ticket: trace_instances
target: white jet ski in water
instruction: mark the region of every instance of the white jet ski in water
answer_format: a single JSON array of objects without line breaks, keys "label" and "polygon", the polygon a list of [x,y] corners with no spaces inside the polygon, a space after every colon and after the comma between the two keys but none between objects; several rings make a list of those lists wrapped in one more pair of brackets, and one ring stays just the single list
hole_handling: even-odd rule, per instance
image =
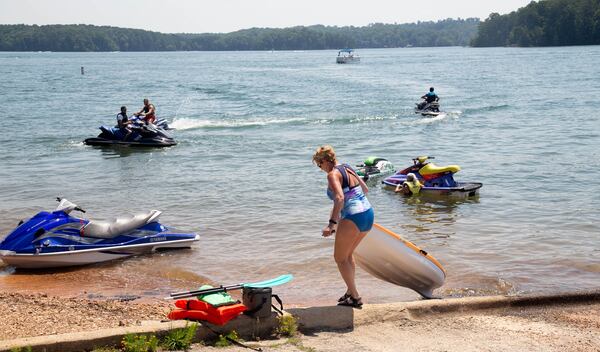
[{"label": "white jet ski in water", "polygon": [[438,101],[435,101],[428,103],[424,100],[420,103],[416,103],[415,112],[417,114],[421,114],[422,116],[433,117],[438,116],[444,113],[439,110],[440,105]]},{"label": "white jet ski in water", "polygon": [[372,183],[384,177],[386,177],[396,172],[394,165],[385,158],[373,157],[369,157],[361,164],[356,165],[357,167],[356,171],[358,175],[362,177],[365,182],[370,182]]}]

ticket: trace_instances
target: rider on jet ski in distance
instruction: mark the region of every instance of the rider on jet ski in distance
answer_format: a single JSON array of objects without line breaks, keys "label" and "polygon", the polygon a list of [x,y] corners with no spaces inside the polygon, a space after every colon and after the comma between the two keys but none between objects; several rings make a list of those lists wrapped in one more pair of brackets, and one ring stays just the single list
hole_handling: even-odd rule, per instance
[{"label": "rider on jet ski in distance", "polygon": [[120,108],[120,112],[121,113],[117,114],[117,125],[123,134],[124,135],[123,140],[127,140],[127,139],[132,132],[132,131],[129,127],[129,125],[133,123],[130,121],[127,115],[127,109],[125,105]]},{"label": "rider on jet ski in distance", "polygon": [[156,110],[154,105],[150,103],[148,99],[147,98],[143,100],[144,105],[139,112],[133,114],[137,117],[142,116],[146,124],[152,123],[152,125],[155,121],[155,116]]},{"label": "rider on jet ski in distance", "polygon": [[[172,137],[164,130],[168,129],[168,125],[164,119],[157,120],[155,125],[153,112],[155,108],[145,99],[146,106],[148,107],[148,113],[146,113],[144,119],[135,117],[127,117],[127,111],[125,106],[121,107],[121,111],[117,116],[117,126],[100,126],[101,133],[96,137],[88,138],[84,140],[85,145],[100,146],[120,145],[137,146],[160,147],[169,147],[177,144]],[[138,116],[136,112],[135,116]]]},{"label": "rider on jet ski in distance", "polygon": [[418,105],[418,109],[421,109],[426,106],[425,105],[435,101],[437,101],[440,99],[434,91],[434,87],[430,87],[429,92],[421,97],[421,99],[424,99],[424,101]]}]

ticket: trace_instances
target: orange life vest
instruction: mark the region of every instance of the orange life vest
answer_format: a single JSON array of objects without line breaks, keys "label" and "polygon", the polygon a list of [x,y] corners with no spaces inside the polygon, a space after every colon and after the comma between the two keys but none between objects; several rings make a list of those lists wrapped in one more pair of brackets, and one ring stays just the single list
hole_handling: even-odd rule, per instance
[{"label": "orange life vest", "polygon": [[193,299],[191,300],[177,300],[174,306],[179,307],[168,314],[168,318],[172,320],[183,320],[181,319],[206,321],[216,325],[223,325],[248,309],[241,303],[217,307],[215,307],[203,301]]}]

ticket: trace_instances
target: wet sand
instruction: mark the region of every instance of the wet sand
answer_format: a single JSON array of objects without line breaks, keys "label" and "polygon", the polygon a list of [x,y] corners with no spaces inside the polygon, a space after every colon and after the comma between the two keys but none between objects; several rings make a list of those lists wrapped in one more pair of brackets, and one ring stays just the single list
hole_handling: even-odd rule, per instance
[{"label": "wet sand", "polygon": [[182,268],[166,265],[173,253],[158,253],[151,255],[154,261],[151,265],[147,265],[150,255],[79,267],[64,268],[41,270],[33,270],[17,269],[0,263],[0,292],[10,292],[30,294],[43,293],[63,297],[114,296],[134,295],[149,298],[161,298],[173,291],[193,288],[205,284],[215,284],[210,279],[200,276]]},{"label": "wet sand", "polygon": [[[31,294],[43,293],[64,298],[74,297],[85,298],[105,296],[138,296],[146,298],[163,298],[171,292],[191,289],[207,284],[214,286],[261,280],[274,277],[273,268],[267,267],[249,277],[238,275],[233,279],[225,281],[220,278],[228,272],[220,271],[212,278],[196,274],[193,267],[182,266],[171,263],[178,255],[191,253],[193,251],[171,251],[78,267],[38,270],[17,269],[0,262],[0,292]],[[310,286],[303,285],[307,275],[300,269],[294,271],[294,280],[291,284],[279,286],[273,291],[284,300],[285,306],[322,306],[334,303],[345,288],[342,280],[338,272],[331,280],[324,276],[315,278]],[[436,295],[442,298],[495,295],[513,295],[519,292],[511,283],[496,278],[474,275],[468,280],[459,283],[451,282],[451,277],[443,287],[435,291]],[[364,303],[378,303],[419,300],[420,296],[414,291],[381,281],[361,270],[356,274],[359,286],[364,292]],[[231,262],[227,267],[234,271],[240,263]],[[337,270],[330,262],[324,265],[327,270]],[[318,288],[309,290],[305,287]]]}]

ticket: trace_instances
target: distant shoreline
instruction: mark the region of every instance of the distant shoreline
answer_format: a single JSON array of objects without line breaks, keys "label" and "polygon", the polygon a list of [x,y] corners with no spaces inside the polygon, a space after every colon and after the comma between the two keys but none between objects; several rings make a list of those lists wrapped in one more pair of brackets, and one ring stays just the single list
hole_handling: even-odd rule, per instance
[{"label": "distant shoreline", "polygon": [[[226,53],[239,52],[241,53],[246,52],[276,52],[297,53],[319,51],[324,51],[337,52],[339,49],[307,49],[303,50],[182,50],[160,51],[23,51],[0,51],[0,53],[166,53],[173,52],[184,53],[205,52],[209,53],[228,52]],[[359,48],[352,48],[358,50],[375,50],[398,49],[432,49],[437,48],[441,49],[446,48],[474,48],[467,46],[461,46],[455,45],[453,46],[443,46],[403,47]]]},{"label": "distant shoreline", "polygon": [[[241,52],[295,52],[297,53],[313,51],[336,51],[339,49],[306,49],[304,50],[187,50],[155,51],[34,51],[32,50],[28,51],[24,50],[20,51],[6,50],[7,51],[0,50],[0,53],[91,53],[173,53],[197,53],[201,52],[212,53],[225,52],[230,53]],[[509,49],[521,49],[525,50],[532,49],[545,49],[558,48],[581,47],[587,47],[600,46],[600,44],[590,44],[588,45],[539,46],[531,47],[509,46],[477,47],[471,46],[461,46],[457,45],[449,46],[433,46],[411,47],[378,47],[354,48],[360,50],[375,50],[398,49],[432,49],[455,48],[464,48],[477,50],[484,49],[496,49],[500,48]]]},{"label": "distant shoreline", "polygon": [[600,4],[594,0],[548,0],[531,3],[504,16],[493,12],[483,22],[478,18],[454,19],[398,24],[375,23],[360,27],[315,25],[280,28],[250,28],[227,33],[163,33],[139,29],[79,24],[28,25],[22,24],[0,24],[0,51],[104,52],[223,51],[318,50],[349,48],[363,49],[368,48],[435,47],[458,46],[487,47],[542,47],[596,45],[600,44],[600,24],[591,14],[600,12]]},{"label": "distant shoreline", "polygon": [[105,26],[83,25],[0,25],[0,51],[42,51],[65,52],[107,52],[116,51],[127,52],[178,51],[259,51],[282,50],[319,50],[347,48],[391,48],[411,46],[418,47],[467,46],[476,34],[480,22],[478,18],[448,19],[435,22],[423,22],[403,24],[389,24],[377,23],[362,27],[347,26],[343,27],[318,25],[281,28],[252,28],[228,33],[176,34],[168,34],[135,29]]}]

